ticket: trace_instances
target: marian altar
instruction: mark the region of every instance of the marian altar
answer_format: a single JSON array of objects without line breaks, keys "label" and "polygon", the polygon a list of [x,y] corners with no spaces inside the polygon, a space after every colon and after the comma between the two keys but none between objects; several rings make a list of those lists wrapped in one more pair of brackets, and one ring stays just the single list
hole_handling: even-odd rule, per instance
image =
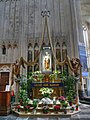
[{"label": "marian altar", "polygon": [[[70,59],[67,54],[66,44],[64,43],[62,47],[63,47],[62,53],[62,61],[60,60],[60,56],[58,52],[57,51],[59,50],[56,50],[56,55],[53,45],[54,44],[51,39],[50,33],[47,21],[47,16],[45,16],[45,23],[44,30],[42,35],[42,39],[41,43],[42,43],[40,47],[40,51],[39,51],[36,49],[35,53],[39,53],[33,57],[34,59],[34,61],[32,61],[32,54],[30,54],[29,59],[30,57],[29,61],[25,61],[22,56],[18,64],[19,67],[17,68],[13,67],[13,75],[16,75],[17,79],[20,77],[19,85],[21,85],[19,90],[18,92],[18,96],[17,96],[19,103],[16,104],[13,110],[14,113],[15,111],[15,114],[23,116],[26,115],[33,117],[34,116],[38,117],[39,116],[46,116],[44,115],[53,116],[65,116],[67,117],[72,115],[78,111],[78,86],[77,88],[78,81],[77,76],[78,78],[78,71],[81,76],[81,67],[80,60],[77,58],[70,60]],[[24,64],[25,64],[28,66],[27,71],[28,71],[27,75],[27,79],[22,80],[20,76],[20,66],[22,65],[23,68],[21,69],[25,68]],[[49,38],[48,39],[48,44],[45,45],[44,42],[44,38],[45,30],[47,30]],[[47,104],[48,99],[52,101],[52,104]],[[48,93],[50,96],[43,96],[43,95],[45,91],[45,95]],[[40,102],[44,100],[44,102],[46,99],[46,102],[44,104]],[[28,75],[29,73],[30,71],[30,75]],[[81,77],[80,75],[80,79],[81,81]],[[43,90],[47,89],[46,91]],[[41,93],[42,91],[42,95]],[[51,93],[52,91],[52,95]],[[31,93],[31,97],[30,95]]]}]

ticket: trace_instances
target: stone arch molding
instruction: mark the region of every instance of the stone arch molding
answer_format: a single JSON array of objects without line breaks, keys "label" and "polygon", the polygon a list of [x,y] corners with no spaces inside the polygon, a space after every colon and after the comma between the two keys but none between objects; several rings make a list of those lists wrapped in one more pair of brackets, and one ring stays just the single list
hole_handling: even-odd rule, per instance
[{"label": "stone arch molding", "polygon": [[6,65],[5,65],[0,68],[0,72],[10,72],[10,68]]}]

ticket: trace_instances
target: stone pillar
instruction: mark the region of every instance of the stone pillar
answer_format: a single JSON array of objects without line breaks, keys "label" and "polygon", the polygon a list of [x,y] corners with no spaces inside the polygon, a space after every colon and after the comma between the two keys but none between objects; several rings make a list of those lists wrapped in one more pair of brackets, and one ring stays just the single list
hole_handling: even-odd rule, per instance
[{"label": "stone pillar", "polygon": [[[74,55],[74,56],[71,57],[75,57],[79,58],[79,48],[78,50],[79,43],[80,41],[84,41],[83,34],[82,22],[81,17],[80,2],[80,0],[70,0],[70,6],[71,4],[70,8],[71,7],[70,11],[71,9],[71,18],[72,16],[71,20],[72,24],[71,23],[72,27],[72,37],[73,35],[72,40],[72,47],[74,47],[74,49],[73,48],[70,50],[74,50]],[[80,81],[80,85],[81,83],[80,87],[81,85],[80,93],[83,97],[84,95],[84,86],[83,81]],[[82,72],[81,73],[82,75]]]},{"label": "stone pillar", "polygon": [[90,24],[87,24],[88,30],[88,42],[86,46],[87,48],[87,61],[88,71],[89,75],[87,79],[87,95],[90,96]]}]

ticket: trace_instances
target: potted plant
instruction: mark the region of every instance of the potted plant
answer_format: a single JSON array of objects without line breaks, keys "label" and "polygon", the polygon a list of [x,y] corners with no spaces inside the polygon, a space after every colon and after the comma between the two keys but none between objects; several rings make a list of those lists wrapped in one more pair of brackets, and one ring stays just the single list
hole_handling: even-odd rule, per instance
[{"label": "potted plant", "polygon": [[49,112],[49,108],[47,104],[44,104],[42,109],[43,111],[43,113],[47,114]]},{"label": "potted plant", "polygon": [[33,72],[32,76],[37,79],[35,80],[38,81],[42,82],[42,81],[44,77],[44,76],[41,71],[36,71],[34,72]]},{"label": "potted plant", "polygon": [[25,108],[24,109],[26,113],[29,112],[30,108],[31,107],[27,105],[23,107]]},{"label": "potted plant", "polygon": [[55,78],[55,73],[54,75],[53,73],[49,75],[51,82],[54,82]]},{"label": "potted plant", "polygon": [[78,103],[76,106],[76,111],[78,111]]},{"label": "potted plant", "polygon": [[55,70],[55,72],[54,70],[52,74],[50,74],[50,79],[53,83],[55,80],[58,80],[60,72],[59,70]]},{"label": "potted plant", "polygon": [[55,79],[58,80],[59,79],[60,71],[58,70],[54,70],[56,71],[53,71],[54,76],[55,74]]},{"label": "potted plant", "polygon": [[70,106],[72,106],[72,104],[74,100],[74,94],[73,96],[74,92],[73,90],[69,90],[68,93],[68,94],[67,98]]},{"label": "potted plant", "polygon": [[55,113],[58,113],[60,109],[60,105],[55,105],[54,107]]},{"label": "potted plant", "polygon": [[64,90],[65,96],[68,96],[68,100],[71,101],[73,101],[75,94],[76,96],[75,90],[76,92],[76,87],[75,89],[76,85],[75,87],[77,80],[77,78],[73,75],[70,74],[65,71],[63,71],[61,75],[61,79],[63,80],[64,86]]},{"label": "potted plant", "polygon": [[20,105],[18,105],[17,108],[18,112],[20,112]]},{"label": "potted plant", "polygon": [[45,87],[47,88],[44,87],[40,89],[40,91],[44,98],[45,97],[51,97],[49,96],[53,93],[53,89],[51,88]]},{"label": "potted plant", "polygon": [[36,113],[36,110],[38,102],[35,98],[33,101],[33,105],[32,103],[33,107],[33,113]]},{"label": "potted plant", "polygon": [[33,73],[34,72],[29,72],[27,75],[27,85],[28,97],[31,98],[32,96],[32,83],[36,81],[36,78],[34,78]]},{"label": "potted plant", "polygon": [[66,109],[68,106],[68,102],[66,100],[62,103],[62,107]]},{"label": "potted plant", "polygon": [[73,113],[74,110],[74,107],[72,105],[71,109]]},{"label": "potted plant", "polygon": [[59,98],[58,96],[58,100],[59,100],[62,105],[65,101],[66,100],[64,96],[60,96]]},{"label": "potted plant", "polygon": [[27,95],[27,91],[22,89],[20,89],[18,95],[18,100],[22,106],[24,106],[28,104],[29,100],[28,96]]}]

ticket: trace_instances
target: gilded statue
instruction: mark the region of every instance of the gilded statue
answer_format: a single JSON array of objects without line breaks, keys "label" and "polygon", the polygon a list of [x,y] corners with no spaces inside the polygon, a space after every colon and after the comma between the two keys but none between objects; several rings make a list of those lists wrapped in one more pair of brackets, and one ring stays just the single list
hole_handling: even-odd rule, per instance
[{"label": "gilded statue", "polygon": [[45,70],[50,70],[50,54],[49,56],[48,52],[46,52],[44,62]]}]

